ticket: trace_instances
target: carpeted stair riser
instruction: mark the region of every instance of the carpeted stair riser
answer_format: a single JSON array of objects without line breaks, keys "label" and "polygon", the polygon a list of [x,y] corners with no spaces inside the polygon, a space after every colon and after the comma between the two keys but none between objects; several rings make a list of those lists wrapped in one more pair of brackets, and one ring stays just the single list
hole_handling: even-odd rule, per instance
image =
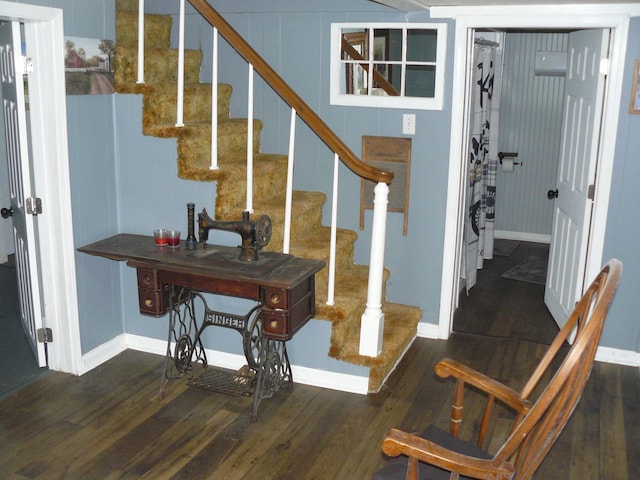
[{"label": "carpeted stair riser", "polygon": [[[229,118],[229,104],[232,91],[229,85],[218,85],[218,169],[210,170],[211,132],[211,86],[199,83],[201,53],[196,51],[186,51],[184,127],[175,127],[176,98],[177,52],[170,48],[171,17],[159,15],[145,15],[146,30],[145,53],[145,84],[137,84],[137,0],[116,0],[117,15],[116,24],[117,42],[115,79],[117,92],[144,94],[143,128],[144,134],[177,138],[179,177],[192,180],[217,182],[217,196],[214,217],[219,220],[239,219],[246,202],[246,150],[247,120]],[[356,231],[337,229],[335,305],[326,305],[328,267],[316,275],[316,318],[332,321],[332,330],[329,355],[337,359],[370,367],[369,391],[378,391],[404,351],[415,337],[417,324],[421,316],[420,308],[384,303],[385,321],[383,351],[377,358],[365,357],[358,354],[360,319],[365,309],[369,266],[354,265],[354,245],[357,238]],[[284,203],[287,158],[282,155],[259,154],[262,123],[257,119],[254,124],[254,219],[266,212],[273,220],[273,234],[268,250],[281,250],[284,225]],[[317,192],[294,192],[292,211],[291,253],[301,257],[325,259],[328,263],[330,228],[322,226],[322,212],[327,195]],[[384,269],[383,302],[386,297],[386,282],[390,272]]]},{"label": "carpeted stair riser", "polygon": [[[189,175],[194,175],[194,180],[203,181],[218,181],[219,177],[215,172],[210,170],[211,156],[211,125],[186,125],[178,131],[178,152],[184,163],[184,167],[190,171]],[[223,168],[228,166],[234,171],[243,168],[242,177],[246,179],[247,121],[228,120],[219,124],[218,135],[218,167]],[[254,125],[254,167],[263,168],[258,163],[268,163],[277,158],[286,170],[286,157],[280,156],[259,154],[257,148],[262,127],[262,122],[255,120]],[[172,126],[165,125],[160,127],[151,125],[147,126],[146,130],[151,132],[157,129],[170,130]],[[267,164],[266,169],[272,168]]]},{"label": "carpeted stair riser", "polygon": [[120,13],[127,12],[131,11],[136,12],[138,11],[139,0],[115,0],[116,12]]},{"label": "carpeted stair riser", "polygon": [[[178,72],[178,51],[174,49],[153,49],[145,48],[144,73],[144,84],[140,85],[136,84],[138,67],[137,62],[137,48],[123,45],[116,45],[116,60],[114,66],[114,78],[118,79],[116,92],[121,93],[146,93],[146,85],[159,85],[165,82],[172,82],[175,88]],[[185,50],[185,74],[184,81],[185,85],[198,83],[201,58],[201,52],[196,50]]]},{"label": "carpeted stair riser", "polygon": [[[171,48],[170,39],[172,24],[172,17],[165,15],[145,14],[144,18],[145,30],[145,35],[144,42],[145,48],[158,48],[167,49]],[[125,45],[137,48],[138,44],[138,22],[137,1],[134,11],[119,10],[118,15],[118,21],[116,24],[116,37],[118,44]]]},{"label": "carpeted stair riser", "polygon": [[[144,112],[143,122],[160,126],[165,125],[175,125],[176,121],[177,101],[177,90],[174,85],[166,84],[152,85],[144,94],[143,108],[149,110]],[[185,125],[194,124],[210,128],[202,133],[210,135],[212,105],[211,90],[211,84],[191,83],[184,86],[183,112]],[[218,93],[217,106],[219,123],[229,121],[229,105],[231,93],[231,87],[221,83],[218,87]]]}]

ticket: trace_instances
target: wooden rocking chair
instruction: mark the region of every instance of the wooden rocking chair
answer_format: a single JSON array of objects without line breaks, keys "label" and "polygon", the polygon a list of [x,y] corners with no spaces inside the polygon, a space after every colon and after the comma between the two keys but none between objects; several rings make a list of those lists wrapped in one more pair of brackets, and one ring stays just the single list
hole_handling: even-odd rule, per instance
[{"label": "wooden rocking chair", "polygon": [[[421,435],[411,434],[395,429],[389,430],[383,440],[382,451],[393,458],[374,476],[375,480],[403,479],[412,480],[467,479],[530,479],[550,449],[571,415],[581,396],[591,371],[596,351],[610,304],[617,288],[622,270],[622,263],[612,258],[592,283],[547,351],[520,393],[451,359],[444,359],[435,366],[435,373],[442,378],[455,377],[457,381],[454,395],[449,433],[431,425]],[[475,445],[458,438],[463,412],[463,393],[466,383],[486,393],[487,401]],[[515,419],[508,437],[494,455],[482,449],[492,409],[496,400],[515,413]],[[546,375],[559,361],[554,362],[566,349],[561,349],[575,328],[576,332],[575,340],[557,370]],[[542,379],[553,376],[536,401],[532,403],[529,398]]]}]

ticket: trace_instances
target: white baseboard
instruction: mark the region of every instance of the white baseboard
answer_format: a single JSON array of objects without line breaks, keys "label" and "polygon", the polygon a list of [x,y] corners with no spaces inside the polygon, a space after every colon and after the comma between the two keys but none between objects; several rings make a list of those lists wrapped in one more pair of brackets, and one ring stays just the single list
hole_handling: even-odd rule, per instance
[{"label": "white baseboard", "polygon": [[637,367],[640,367],[640,352],[636,352],[627,350],[623,350],[607,347],[600,346],[597,350],[595,360],[608,363]]},{"label": "white baseboard", "polygon": [[[162,356],[166,355],[167,341],[129,334],[123,334],[89,352],[83,356],[83,374],[116,356],[127,349],[131,349]],[[358,394],[368,394],[368,377],[364,377],[321,370],[300,366],[292,365],[292,372],[296,383]],[[208,364],[212,366],[233,370],[237,370],[246,364],[246,359],[243,355],[233,354],[207,349],[206,353]]]},{"label": "white baseboard", "polygon": [[82,368],[79,375],[82,375],[97,367],[126,350],[128,348],[126,342],[126,335],[120,335],[119,336],[103,344],[87,353],[82,356]]},{"label": "white baseboard", "polygon": [[514,240],[530,242],[550,244],[551,236],[544,234],[539,234],[523,232],[518,232],[495,230],[494,233],[494,237],[497,239]]},{"label": "white baseboard", "polygon": [[422,322],[418,323],[417,330],[417,336],[421,338],[436,339],[442,339],[439,326],[434,324]]}]

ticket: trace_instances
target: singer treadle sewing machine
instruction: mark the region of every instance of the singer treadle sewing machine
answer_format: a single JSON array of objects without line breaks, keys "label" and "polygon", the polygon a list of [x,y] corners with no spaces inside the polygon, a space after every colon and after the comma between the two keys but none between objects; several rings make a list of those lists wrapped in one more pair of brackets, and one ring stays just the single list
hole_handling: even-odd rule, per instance
[{"label": "singer treadle sewing machine", "polygon": [[[194,237],[194,204],[188,203],[188,237],[178,248],[157,247],[152,236],[120,234],[77,249],[82,252],[121,261],[137,270],[139,310],[142,314],[159,317],[169,313],[169,326],[165,364],[160,391],[161,397],[170,379],[187,376],[190,385],[228,394],[253,396],[252,421],[257,420],[258,407],[262,399],[272,397],[283,383],[292,383],[292,374],[285,343],[315,314],[315,274],[325,266],[324,261],[298,258],[291,255],[261,250],[267,245],[271,237],[272,225],[268,215],[252,221],[248,212],[244,212],[241,220],[228,222],[215,221],[209,217],[204,209],[198,216],[199,242]],[[242,338],[242,346],[247,365],[234,372],[208,366],[202,334],[211,325],[239,331]],[[211,310],[204,295],[208,293],[254,300],[256,304],[244,315]],[[243,240],[239,247],[230,247],[207,243],[211,229],[238,233]],[[198,378],[194,374],[194,369],[199,363],[204,368]]]}]

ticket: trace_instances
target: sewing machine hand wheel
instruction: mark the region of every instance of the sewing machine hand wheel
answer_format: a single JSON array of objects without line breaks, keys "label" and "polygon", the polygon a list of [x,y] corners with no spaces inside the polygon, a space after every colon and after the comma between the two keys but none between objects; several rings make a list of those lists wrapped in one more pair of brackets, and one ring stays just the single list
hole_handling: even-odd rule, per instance
[{"label": "sewing machine hand wheel", "polygon": [[258,248],[262,248],[269,244],[272,232],[272,223],[270,217],[266,215],[262,215],[256,223],[255,231],[256,245]]}]

